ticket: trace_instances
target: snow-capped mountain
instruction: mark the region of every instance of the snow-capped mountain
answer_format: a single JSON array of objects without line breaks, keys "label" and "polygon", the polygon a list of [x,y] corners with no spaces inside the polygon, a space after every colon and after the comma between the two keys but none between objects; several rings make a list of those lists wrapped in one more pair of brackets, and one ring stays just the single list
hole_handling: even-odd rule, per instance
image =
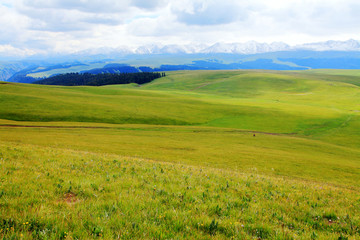
[{"label": "snow-capped mountain", "polygon": [[225,53],[246,54],[250,54],[270,52],[291,50],[290,46],[284,43],[280,42],[275,42],[270,44],[264,43],[259,43],[254,41],[250,41],[245,43],[217,43],[213,45],[209,46],[204,44],[196,44],[178,45],[174,44],[168,45],[150,45],[138,47],[133,53],[138,54],[178,54],[183,53],[183,54],[206,53]]},{"label": "snow-capped mountain", "polygon": [[163,54],[195,54],[199,53],[204,54],[225,53],[232,54],[255,54],[272,52],[291,51],[299,51],[303,50],[316,51],[360,51],[360,41],[351,39],[346,41],[335,41],[331,40],[326,42],[308,43],[299,45],[291,46],[283,42],[261,43],[254,41],[250,41],[243,43],[223,43],[221,42],[210,45],[200,44],[196,43],[183,45],[175,44],[164,45],[162,44],[152,44],[133,48],[125,46],[114,48],[102,48],[86,50],[72,54],[75,56],[82,56],[101,55],[110,57],[131,55],[134,54],[140,55]]},{"label": "snow-capped mountain", "polygon": [[285,43],[281,42],[275,42],[270,44],[264,43],[259,43],[255,41],[248,41],[250,42],[242,43],[217,43],[201,51],[203,53],[227,53],[248,54],[262,53],[269,52],[284,51],[292,49],[290,47],[290,46]]},{"label": "snow-capped mountain", "polygon": [[80,56],[78,57],[85,56],[101,56],[106,57],[117,56],[122,56],[132,54],[134,54],[134,51],[127,47],[109,48],[111,47],[103,47],[101,48],[97,48],[89,49],[77,52],[74,53],[69,56],[71,56],[75,57]]},{"label": "snow-capped mountain", "polygon": [[[251,54],[258,54],[274,52],[295,51],[325,51],[360,52],[360,41],[352,39],[345,41],[337,41],[331,40],[323,42],[308,43],[292,46],[283,42],[263,43],[254,41],[250,41],[243,43],[228,43],[220,42],[210,45],[195,43],[180,45],[182,44],[170,44],[166,45],[162,44],[154,44],[135,47],[125,46],[120,46],[116,48],[107,47],[93,48],[72,53],[51,53],[31,54],[23,59],[45,59],[50,62],[51,58],[55,60],[68,59],[82,60],[86,59],[90,60],[110,58],[108,59],[122,58],[131,55],[142,55],[165,54],[215,54],[219,53],[236,54],[248,55]],[[7,59],[7,53],[0,50],[0,58]]]},{"label": "snow-capped mountain", "polygon": [[141,46],[134,50],[134,53],[137,54],[158,54],[162,52],[160,50],[163,46],[159,44],[153,44],[149,45]]},{"label": "snow-capped mountain", "polygon": [[[252,54],[272,52],[304,50],[319,51],[360,51],[360,42],[352,39],[347,41],[331,41],[312,43],[308,43],[299,45],[291,46],[283,42],[261,43],[254,41],[250,41],[243,43],[216,43],[210,46],[202,44],[196,44],[178,45],[174,44],[168,45],[164,45],[156,44],[139,47],[131,52],[135,54],[183,54],[206,53],[208,54],[213,53],[245,54]],[[130,48],[127,52],[131,51]]]},{"label": "snow-capped mountain", "polygon": [[360,42],[356,40],[350,39],[351,40],[343,41],[334,41],[332,40],[324,42],[310,43],[295,46],[294,49],[298,50],[302,50],[323,51],[360,51]]},{"label": "snow-capped mountain", "polygon": [[203,44],[195,44],[179,45],[175,44],[165,45],[158,44],[155,44],[151,45],[141,46],[134,50],[133,53],[138,54],[188,54],[199,53],[208,46]]}]

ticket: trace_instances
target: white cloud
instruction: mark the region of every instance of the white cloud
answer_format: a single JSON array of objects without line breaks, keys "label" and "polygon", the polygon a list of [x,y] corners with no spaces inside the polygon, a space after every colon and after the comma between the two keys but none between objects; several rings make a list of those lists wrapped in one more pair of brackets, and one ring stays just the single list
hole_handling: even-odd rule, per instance
[{"label": "white cloud", "polygon": [[14,9],[7,7],[3,5],[0,5],[0,44],[12,44],[17,42],[22,41],[22,37],[24,32],[26,32],[27,28],[29,27],[28,24],[29,19],[27,17],[20,14]]},{"label": "white cloud", "polygon": [[[211,44],[217,42],[241,42],[252,40],[263,42],[276,41],[283,41],[291,44],[332,39],[337,40],[345,40],[349,38],[360,39],[359,27],[360,17],[360,3],[356,0],[256,0],[249,1],[241,0],[96,0],[1,0],[0,7],[0,45],[19,49],[32,49],[32,51],[64,51],[68,52],[99,47],[116,47],[126,45],[131,46],[156,43],[175,44],[194,42]],[[23,50],[28,54],[32,52]]]},{"label": "white cloud", "polygon": [[158,8],[162,8],[166,7],[169,1],[167,0],[132,0],[131,3],[132,6],[135,6],[142,9],[148,9],[150,10]]},{"label": "white cloud", "polygon": [[179,21],[184,23],[188,25],[218,25],[225,24],[237,21],[241,21],[247,18],[252,8],[251,4],[249,2],[241,1],[237,1],[227,0],[229,1],[209,0],[205,1],[205,0],[188,1],[184,0],[186,1],[176,2],[173,6],[173,11]]},{"label": "white cloud", "polygon": [[18,56],[22,57],[32,55],[36,53],[36,51],[30,49],[26,49],[16,48],[8,44],[6,45],[0,45],[0,53],[1,55],[9,57]]},{"label": "white cloud", "polygon": [[58,9],[77,10],[83,12],[98,13],[121,12],[126,11],[130,4],[130,0],[123,0],[119,1],[109,0],[24,0],[20,2],[22,5],[30,8],[41,9]]}]

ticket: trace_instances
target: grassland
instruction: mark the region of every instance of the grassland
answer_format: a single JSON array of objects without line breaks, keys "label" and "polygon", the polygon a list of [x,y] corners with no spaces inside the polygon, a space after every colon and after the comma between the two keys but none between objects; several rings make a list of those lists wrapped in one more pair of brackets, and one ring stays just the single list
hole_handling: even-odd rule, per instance
[{"label": "grassland", "polygon": [[1,204],[2,225],[0,231],[6,238],[63,239],[86,239],[90,238],[119,239],[172,239],[176,238],[217,239],[231,238],[240,239],[252,238],[295,239],[327,239],[350,236],[359,237],[359,211],[360,203],[357,191],[330,185],[278,177],[271,177],[254,174],[243,174],[239,172],[190,166],[181,164],[168,164],[116,155],[100,154],[22,144],[1,143],[1,173],[2,177]]},{"label": "grassland", "polygon": [[355,239],[360,238],[360,118],[360,71],[323,71],[214,71],[172,72],[166,77],[140,87],[133,85],[120,85],[97,87],[65,87],[4,83],[0,85],[0,229],[0,236],[6,239],[32,238],[37,239],[85,239],[92,238],[115,239],[226,239]]}]

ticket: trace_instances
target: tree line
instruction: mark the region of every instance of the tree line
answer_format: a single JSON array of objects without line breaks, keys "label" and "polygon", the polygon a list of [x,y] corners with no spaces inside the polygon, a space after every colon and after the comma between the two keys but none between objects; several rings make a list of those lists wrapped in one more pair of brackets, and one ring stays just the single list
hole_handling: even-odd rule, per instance
[{"label": "tree line", "polygon": [[89,86],[97,86],[119,84],[127,84],[131,83],[142,84],[148,83],[158,78],[166,76],[166,73],[150,72],[140,72],[136,73],[101,73],[97,74],[87,73],[70,73],[62,74],[54,76],[48,78],[33,82],[35,84],[51,85],[74,86],[88,85]]}]

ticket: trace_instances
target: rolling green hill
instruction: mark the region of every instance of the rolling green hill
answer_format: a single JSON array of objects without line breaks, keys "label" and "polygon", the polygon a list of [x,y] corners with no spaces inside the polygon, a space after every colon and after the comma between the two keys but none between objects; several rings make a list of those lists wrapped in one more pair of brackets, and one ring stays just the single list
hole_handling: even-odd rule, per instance
[{"label": "rolling green hill", "polygon": [[[360,191],[360,71],[331,70],[291,71],[190,71],[168,72],[167,76],[143,85],[111,85],[99,87],[71,87],[0,83],[0,131],[2,184],[0,190],[0,224],[0,237],[53,238],[125,238],[165,239],[174,238],[223,239],[227,238],[248,239],[254,238],[269,239],[355,239],[360,237]],[[25,201],[30,212],[26,214],[21,201]],[[59,210],[67,217],[56,216]],[[44,198],[42,191],[46,191],[49,195]],[[34,177],[28,178],[34,172]]]}]

